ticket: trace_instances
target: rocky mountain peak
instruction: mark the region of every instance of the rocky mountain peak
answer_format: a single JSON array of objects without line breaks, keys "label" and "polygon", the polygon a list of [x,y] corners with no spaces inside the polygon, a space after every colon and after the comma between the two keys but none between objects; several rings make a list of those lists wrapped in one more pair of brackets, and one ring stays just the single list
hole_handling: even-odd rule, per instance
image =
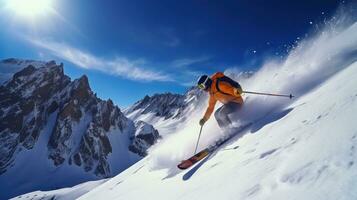
[{"label": "rocky mountain peak", "polygon": [[[135,121],[144,121],[153,125],[159,130],[161,134],[172,131],[172,124],[176,124],[180,122],[176,121],[178,120],[182,122],[186,120],[187,113],[190,113],[200,100],[205,94],[200,90],[196,87],[190,87],[185,94],[176,94],[170,93],[156,94],[151,97],[147,95],[141,100],[137,102],[132,106],[125,110],[124,109],[124,113],[131,119]],[[160,121],[165,121],[165,123],[161,123]],[[158,121],[161,124],[157,124]]]},{"label": "rocky mountain peak", "polygon": [[23,76],[28,76],[32,74],[36,71],[36,68],[32,65],[28,65],[28,66],[24,68],[20,71],[16,73],[13,75],[13,79],[18,79]]},{"label": "rocky mountain peak", "polygon": [[130,113],[139,110],[141,111],[140,114],[154,113],[156,115],[154,116],[163,117],[166,119],[173,117],[178,113],[174,110],[181,108],[185,106],[184,99],[184,95],[168,93],[164,93],[162,94],[155,94],[151,97],[146,95],[143,99],[137,102],[131,107],[124,112],[126,113]]},{"label": "rocky mountain peak", "polygon": [[72,89],[71,93],[71,97],[73,100],[75,104],[79,104],[78,103],[81,105],[85,104],[91,97],[95,99],[97,97],[94,97],[90,87],[89,84],[88,79],[86,75],[84,75],[79,78],[79,79],[74,80],[74,86]]},{"label": "rocky mountain peak", "polygon": [[[124,116],[118,107],[110,99],[106,101],[97,98],[90,88],[88,77],[84,75],[73,81],[64,74],[63,63],[57,65],[55,61],[46,62],[30,61],[15,59],[8,59],[0,62],[9,65],[23,66],[20,71],[14,74],[12,78],[0,86],[0,146],[5,148],[0,148],[0,174],[4,173],[13,166],[17,156],[24,148],[31,151],[42,138],[46,138],[41,151],[48,151],[46,160],[50,159],[54,166],[73,165],[79,166],[86,172],[90,172],[100,177],[107,177],[117,173],[119,169],[123,169],[131,163],[124,160],[121,168],[117,162],[114,168],[108,158],[110,154],[127,156],[137,154],[143,157],[148,147],[152,145],[154,140],[150,139],[148,143],[141,143],[134,146],[142,151],[135,151],[128,147],[137,140],[136,129],[134,122]],[[159,133],[153,132],[155,139]],[[114,145],[110,138],[114,138]],[[127,145],[119,148],[118,145]],[[140,157],[135,155],[136,160]],[[123,141],[118,143],[118,139]]]},{"label": "rocky mountain peak", "polygon": [[89,85],[88,77],[86,75],[82,75],[78,80],[78,85],[77,87],[82,89],[91,90],[90,86]]},{"label": "rocky mountain peak", "polygon": [[131,145],[129,147],[130,150],[142,156],[146,156],[148,148],[153,145],[157,142],[157,140],[161,138],[158,131],[151,125],[143,121],[138,120],[140,121],[135,122],[136,131],[134,135],[130,138],[133,140]]}]

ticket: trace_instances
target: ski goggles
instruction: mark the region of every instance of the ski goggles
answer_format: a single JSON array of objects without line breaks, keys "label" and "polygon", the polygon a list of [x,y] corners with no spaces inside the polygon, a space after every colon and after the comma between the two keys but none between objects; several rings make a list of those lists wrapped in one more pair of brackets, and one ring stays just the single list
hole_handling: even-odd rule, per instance
[{"label": "ski goggles", "polygon": [[206,85],[207,81],[211,78],[207,77],[204,82],[203,82],[199,84],[198,85],[199,88],[201,89],[205,89],[206,87]]},{"label": "ski goggles", "polygon": [[203,89],[205,89],[205,85],[202,83],[198,85],[198,88]]}]

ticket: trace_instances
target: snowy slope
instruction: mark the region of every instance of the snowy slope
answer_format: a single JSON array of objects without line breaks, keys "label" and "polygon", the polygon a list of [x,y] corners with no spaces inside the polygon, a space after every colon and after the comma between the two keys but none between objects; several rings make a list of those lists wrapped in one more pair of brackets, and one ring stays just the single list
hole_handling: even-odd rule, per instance
[{"label": "snowy slope", "polygon": [[99,185],[106,182],[109,179],[101,179],[103,180],[94,181],[90,181],[77,185],[73,187],[65,188],[60,189],[51,191],[36,191],[22,195],[11,199],[17,199],[17,200],[21,199],[42,200],[55,200],[53,199],[60,200],[72,200],[77,198],[88,192]]}]

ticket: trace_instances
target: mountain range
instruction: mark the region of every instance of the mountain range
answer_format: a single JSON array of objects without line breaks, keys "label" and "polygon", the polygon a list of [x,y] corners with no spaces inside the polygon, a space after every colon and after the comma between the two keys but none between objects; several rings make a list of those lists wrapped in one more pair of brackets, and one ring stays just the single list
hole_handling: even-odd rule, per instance
[{"label": "mountain range", "polygon": [[[1,194],[1,199],[38,189],[50,189],[68,186],[79,183],[85,180],[93,180],[110,177],[117,174],[145,156],[149,147],[156,143],[160,136],[158,131],[151,125],[143,121],[129,119],[122,112],[111,100],[102,100],[92,91],[85,75],[73,81],[63,73],[63,64],[57,64],[53,61],[46,62],[16,59],[7,59],[0,62],[0,68],[7,69],[7,76],[13,70],[19,70],[0,85],[0,183],[2,190],[8,191],[7,195]],[[34,175],[40,178],[33,179]],[[54,181],[47,182],[49,178]]]}]

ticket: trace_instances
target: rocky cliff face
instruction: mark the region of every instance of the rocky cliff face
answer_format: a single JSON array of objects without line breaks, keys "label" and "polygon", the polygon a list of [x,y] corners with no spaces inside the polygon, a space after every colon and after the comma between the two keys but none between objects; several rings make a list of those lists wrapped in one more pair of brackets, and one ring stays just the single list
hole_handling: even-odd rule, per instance
[{"label": "rocky cliff face", "polygon": [[60,94],[70,83],[69,77],[64,76],[62,66],[57,66],[53,61],[45,64],[46,66],[41,68],[41,70],[37,70],[33,65],[29,65],[20,71],[14,74],[12,79],[0,86],[0,150],[1,154],[0,167],[0,173],[5,172],[6,168],[11,164],[17,152],[26,149],[28,150],[33,148],[39,136],[40,132],[47,122],[50,114],[58,110],[59,104]]},{"label": "rocky cliff face", "polygon": [[151,125],[145,122],[141,121],[138,121],[135,123],[136,129],[135,135],[131,136],[132,143],[129,147],[130,150],[140,155],[141,156],[145,156],[147,155],[147,151],[157,140],[161,138],[158,131]]},{"label": "rocky cliff face", "polygon": [[186,105],[184,101],[184,95],[168,93],[163,93],[165,94],[156,94],[151,97],[147,95],[141,100],[137,102],[128,110],[125,112],[129,113],[133,112],[138,111],[140,115],[151,113],[152,113],[157,117],[162,117],[165,119],[173,118],[177,118],[179,117],[181,113],[180,111],[184,109]]},{"label": "rocky cliff face", "polygon": [[[14,74],[11,79],[0,85],[0,174],[4,173],[15,164],[16,156],[23,151],[33,149],[42,135],[46,140],[46,146],[43,150],[48,152],[48,159],[56,166],[66,165],[79,167],[86,172],[90,172],[100,177],[108,177],[118,172],[111,171],[111,164],[107,157],[113,152],[113,147],[108,134],[114,135],[114,137],[127,138],[128,142],[123,142],[127,151],[119,154],[130,154],[130,150],[142,156],[146,155],[147,148],[154,143],[158,137],[158,132],[154,129],[146,133],[144,138],[136,132],[142,128],[140,124],[137,130],[133,121],[125,117],[121,111],[111,100],[105,101],[98,98],[91,90],[86,75],[73,81],[63,73],[63,66],[52,62],[33,62]],[[8,59],[0,63],[10,65],[18,65],[26,62],[14,59]],[[120,161],[121,157],[116,159]]]}]

